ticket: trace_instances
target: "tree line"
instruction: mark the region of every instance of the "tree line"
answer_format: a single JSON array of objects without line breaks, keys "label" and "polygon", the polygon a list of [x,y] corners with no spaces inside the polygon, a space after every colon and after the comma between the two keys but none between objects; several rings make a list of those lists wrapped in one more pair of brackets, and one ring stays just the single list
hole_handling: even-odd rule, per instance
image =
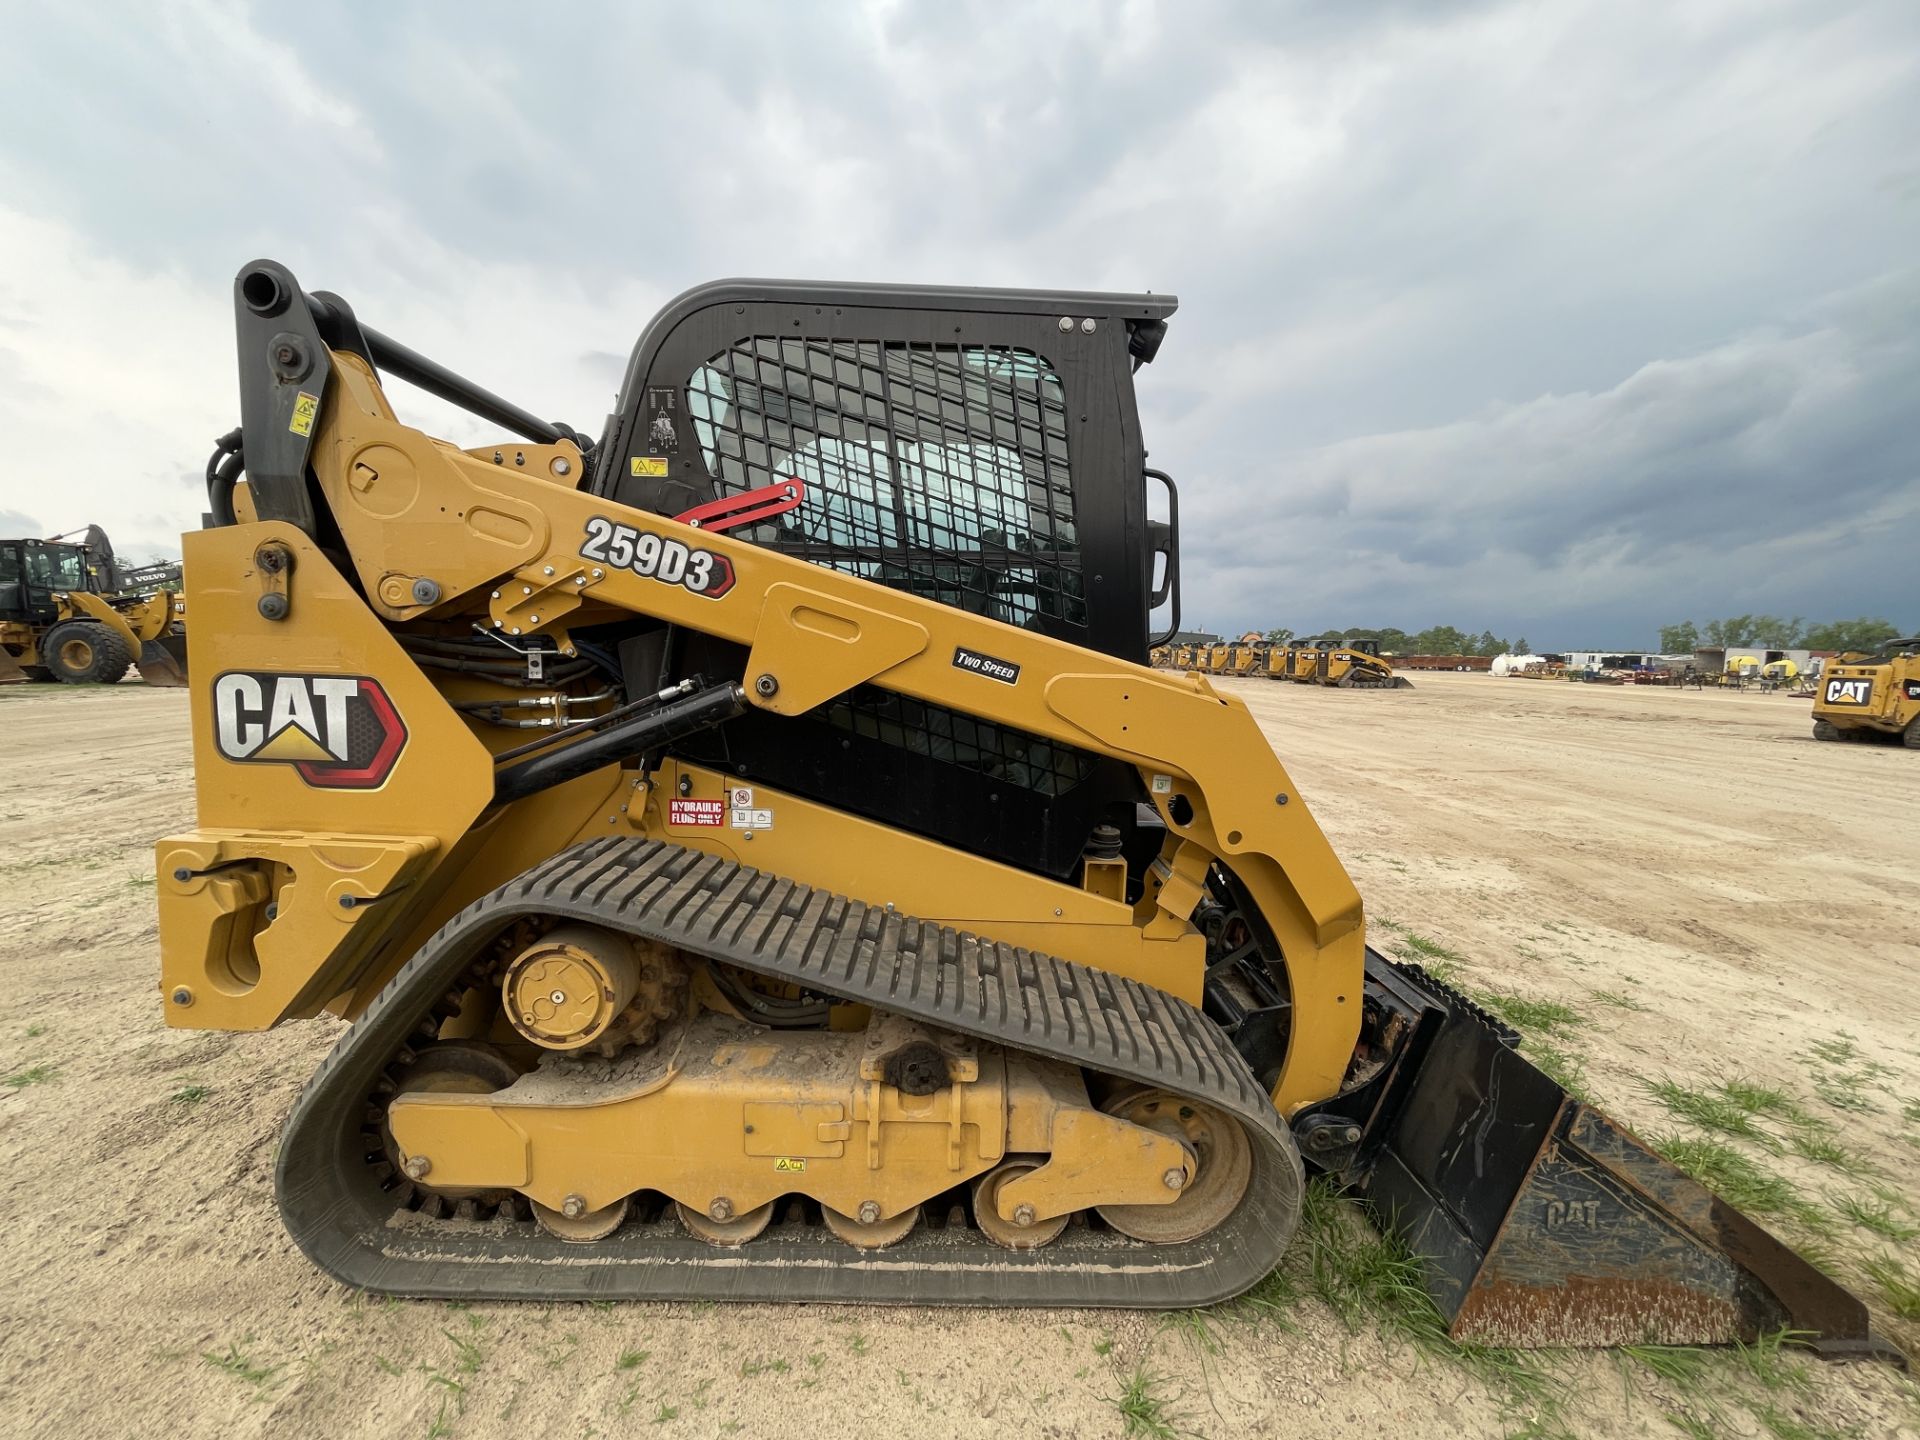
[{"label": "tree line", "polygon": [[1297,643],[1308,645],[1319,639],[1338,640],[1373,639],[1382,651],[1397,654],[1495,656],[1504,653],[1528,653],[1528,641],[1523,637],[1513,642],[1496,636],[1488,629],[1477,636],[1450,626],[1437,626],[1413,633],[1393,628],[1360,628],[1328,630],[1311,635],[1298,636],[1290,628],[1266,631],[1266,640],[1278,645]]},{"label": "tree line", "polygon": [[1870,652],[1885,641],[1898,638],[1903,632],[1885,619],[1865,618],[1808,624],[1803,617],[1784,618],[1768,615],[1739,615],[1698,625],[1689,620],[1660,628],[1660,649],[1665,654],[1687,653],[1703,646],[1723,646]]}]

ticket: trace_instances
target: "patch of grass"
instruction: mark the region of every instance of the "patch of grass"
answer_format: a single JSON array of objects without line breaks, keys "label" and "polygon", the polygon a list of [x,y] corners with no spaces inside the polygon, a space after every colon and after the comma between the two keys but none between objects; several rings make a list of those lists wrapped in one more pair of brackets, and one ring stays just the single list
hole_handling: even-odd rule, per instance
[{"label": "patch of grass", "polygon": [[1920,1278],[1901,1261],[1888,1257],[1872,1257],[1863,1262],[1863,1268],[1879,1287],[1891,1310],[1903,1319],[1920,1322]]},{"label": "patch of grass", "polygon": [[1585,1018],[1570,1007],[1557,1001],[1533,1000],[1520,996],[1495,992],[1487,992],[1477,997],[1483,1005],[1520,1031],[1551,1035],[1585,1024]]},{"label": "patch of grass", "polygon": [[1564,1435],[1565,1389],[1540,1357],[1504,1347],[1452,1341],[1446,1321],[1429,1296],[1421,1279],[1421,1262],[1396,1238],[1376,1232],[1323,1178],[1308,1185],[1300,1229],[1293,1248],[1306,1268],[1305,1284],[1353,1334],[1365,1328],[1465,1366],[1498,1392],[1521,1427],[1513,1433],[1546,1436]]},{"label": "patch of grass", "polygon": [[1698,1388],[1710,1362],[1708,1352],[1698,1347],[1643,1344],[1622,1346],[1620,1355],[1644,1368],[1676,1390],[1689,1393]]},{"label": "patch of grass", "polygon": [[[1292,1313],[1305,1294],[1305,1289],[1293,1267],[1283,1264],[1270,1271],[1262,1280],[1230,1302],[1229,1314],[1250,1319],[1271,1319],[1289,1334],[1298,1332]],[[1096,1353],[1104,1355],[1108,1352],[1096,1346]],[[1105,1344],[1110,1351],[1113,1342],[1109,1339]]]},{"label": "patch of grass", "polygon": [[454,1348],[458,1373],[466,1375],[478,1374],[484,1359],[484,1353],[477,1344],[448,1330],[442,1330],[443,1335]]},{"label": "patch of grass", "polygon": [[1092,1347],[1095,1355],[1101,1357],[1111,1354],[1115,1345],[1115,1340],[1111,1334],[1106,1334],[1100,1339],[1094,1342]]},{"label": "patch of grass", "polygon": [[1402,957],[1418,963],[1434,978],[1444,984],[1453,985],[1457,983],[1460,967],[1466,963],[1463,956],[1438,942],[1392,923],[1378,922],[1395,932]]},{"label": "patch of grass", "polygon": [[19,1091],[33,1085],[48,1083],[54,1080],[58,1074],[57,1066],[41,1064],[16,1072],[5,1077],[2,1083],[11,1090]]},{"label": "patch of grass", "polygon": [[384,1355],[375,1355],[374,1360],[375,1365],[382,1373],[396,1377],[404,1374],[404,1367]]},{"label": "patch of grass", "polygon": [[647,1350],[623,1350],[616,1360],[616,1371],[630,1371],[637,1368],[649,1358],[651,1352]]},{"label": "patch of grass", "polygon": [[1760,1336],[1751,1344],[1736,1341],[1734,1351],[1743,1370],[1768,1391],[1804,1394],[1811,1391],[1813,1382],[1799,1344],[1805,1337],[1805,1333],[1784,1329]]},{"label": "patch of grass", "polygon": [[868,1352],[868,1341],[863,1334],[857,1332],[848,1338],[848,1348],[855,1356],[864,1355]]},{"label": "patch of grass", "polygon": [[1543,1039],[1525,1037],[1522,1046],[1523,1053],[1574,1098],[1593,1103],[1593,1097],[1588,1088],[1584,1060],[1572,1052]]},{"label": "patch of grass", "polygon": [[1593,997],[1597,1002],[1616,1008],[1634,1011],[1646,1011],[1648,1007],[1622,992],[1612,991],[1597,991]]},{"label": "patch of grass", "polygon": [[[47,1027],[42,1024],[36,1024],[28,1027],[25,1032],[26,1038],[37,1038],[45,1034]],[[1920,1109],[1920,1106],[1910,1106],[1909,1109]],[[1920,1118],[1920,1116],[1910,1116],[1908,1118]]]},{"label": "patch of grass", "polygon": [[189,1084],[176,1091],[169,1097],[172,1102],[191,1106],[199,1103],[211,1093],[209,1087],[199,1084]]},{"label": "patch of grass", "polygon": [[1860,1073],[1849,1072],[1836,1075],[1822,1075],[1814,1077],[1813,1086],[1816,1094],[1829,1105],[1838,1110],[1855,1113],[1875,1113],[1879,1108],[1865,1095],[1865,1077]]},{"label": "patch of grass", "polygon": [[658,1408],[652,1422],[657,1425],[667,1423],[677,1418],[679,1414],[678,1407],[662,1403]]},{"label": "patch of grass", "polygon": [[1785,1090],[1740,1077],[1730,1077],[1717,1082],[1716,1089],[1724,1099],[1753,1115],[1764,1116],[1790,1123],[1806,1123],[1811,1119]]},{"label": "patch of grass", "polygon": [[1760,1128],[1747,1108],[1717,1088],[1712,1090],[1691,1088],[1670,1079],[1642,1082],[1642,1088],[1672,1114],[1698,1128],[1735,1136],[1772,1148],[1778,1148],[1778,1144],[1769,1133]]},{"label": "patch of grass", "polygon": [[1843,1032],[1838,1039],[1812,1041],[1808,1049],[1815,1058],[1830,1065],[1841,1066],[1848,1064],[1858,1056],[1858,1048],[1851,1037]]},{"label": "patch of grass", "polygon": [[1870,1202],[1849,1192],[1830,1195],[1830,1205],[1834,1212],[1855,1226],[1897,1243],[1920,1237],[1920,1228],[1899,1219],[1895,1213],[1893,1204],[1883,1199]]},{"label": "patch of grass", "polygon": [[1831,1226],[1819,1207],[1805,1200],[1784,1180],[1761,1167],[1745,1155],[1716,1139],[1671,1134],[1650,1137],[1650,1144],[1659,1153],[1734,1206],[1751,1214],[1790,1219],[1817,1233],[1826,1233]]},{"label": "patch of grass", "polygon": [[130,874],[127,883],[129,887],[138,889],[151,888],[155,885],[155,875],[150,872]]},{"label": "patch of grass", "polygon": [[1185,1309],[1168,1312],[1162,1316],[1160,1330],[1178,1335],[1195,1349],[1207,1355],[1221,1354],[1222,1347],[1214,1329],[1214,1322],[1208,1311],[1197,1309]]},{"label": "patch of grass", "polygon": [[761,1362],[749,1360],[743,1361],[738,1372],[742,1378],[754,1378],[763,1374],[787,1374],[791,1368],[790,1362],[783,1358],[777,1357],[769,1361]]},{"label": "patch of grass", "polygon": [[261,1366],[238,1347],[243,1342],[230,1342],[224,1355],[211,1352],[202,1352],[202,1360],[212,1367],[256,1386],[264,1387],[275,1382],[274,1378],[284,1366],[279,1364]]},{"label": "patch of grass", "polygon": [[1690,1440],[1720,1440],[1720,1432],[1706,1420],[1686,1413],[1666,1412],[1664,1418]]},{"label": "patch of grass", "polygon": [[1181,1433],[1169,1409],[1169,1403],[1156,1392],[1164,1379],[1137,1366],[1114,1403],[1123,1421],[1125,1436],[1143,1436],[1150,1440],[1173,1440]]},{"label": "patch of grass", "polygon": [[1834,1138],[1830,1127],[1803,1126],[1794,1128],[1787,1137],[1789,1147],[1801,1158],[1839,1170],[1855,1174],[1873,1169],[1869,1162],[1855,1155]]},{"label": "patch of grass", "polygon": [[1775,1404],[1769,1403],[1753,1409],[1752,1414],[1776,1440],[1846,1440],[1862,1433],[1856,1425],[1838,1429],[1788,1413]]}]

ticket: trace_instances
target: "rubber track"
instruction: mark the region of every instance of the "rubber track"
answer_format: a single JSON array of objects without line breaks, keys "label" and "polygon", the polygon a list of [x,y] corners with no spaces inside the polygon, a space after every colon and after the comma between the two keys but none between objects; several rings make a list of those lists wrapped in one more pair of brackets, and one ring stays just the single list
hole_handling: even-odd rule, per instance
[{"label": "rubber track", "polygon": [[[467,907],[425,944],[358,1019],[299,1096],[286,1126],[276,1176],[280,1208],[291,1236],[316,1264],[349,1285],[407,1297],[709,1299],[1170,1308],[1210,1303],[1238,1294],[1270,1272],[1296,1228],[1304,1180],[1291,1134],[1228,1039],[1194,1007],[1147,985],[884,910],[658,840],[605,838],[564,851]],[[1078,1225],[1043,1250],[1008,1252],[970,1229],[921,1227],[905,1242],[879,1253],[852,1250],[815,1225],[778,1223],[750,1245],[727,1251],[689,1237],[670,1219],[630,1224],[594,1245],[565,1245],[529,1223],[432,1221],[400,1209],[366,1156],[365,1107],[384,1066],[406,1043],[420,1021],[502,929],[527,914],[597,923],[975,1037],[1191,1096],[1240,1118],[1254,1148],[1253,1178],[1235,1215],[1201,1240],[1160,1247]]]}]

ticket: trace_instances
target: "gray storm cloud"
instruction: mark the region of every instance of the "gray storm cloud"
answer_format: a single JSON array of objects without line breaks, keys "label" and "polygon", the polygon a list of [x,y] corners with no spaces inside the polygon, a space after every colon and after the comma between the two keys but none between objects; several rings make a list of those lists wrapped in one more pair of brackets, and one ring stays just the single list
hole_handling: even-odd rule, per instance
[{"label": "gray storm cloud", "polygon": [[[1153,458],[1183,480],[1189,619],[1217,627],[1447,622],[1559,643],[1647,644],[1661,621],[1723,610],[1886,615],[1920,625],[1897,536],[1920,492],[1913,344],[1920,228],[1920,10],[1906,3],[1472,4],[622,5],[464,7],[457,32],[438,13],[394,6],[320,13],[181,0],[113,15],[48,3],[13,15],[0,122],[0,507],[64,524],[102,519],[126,548],[161,549],[200,515],[199,463],[234,411],[228,287],[239,264],[262,253],[349,297],[371,321],[542,412],[596,428],[633,339],[660,302],[698,280],[739,273],[1176,291],[1183,307],[1140,393]],[[432,402],[402,396],[403,414],[469,445],[485,428]]]}]

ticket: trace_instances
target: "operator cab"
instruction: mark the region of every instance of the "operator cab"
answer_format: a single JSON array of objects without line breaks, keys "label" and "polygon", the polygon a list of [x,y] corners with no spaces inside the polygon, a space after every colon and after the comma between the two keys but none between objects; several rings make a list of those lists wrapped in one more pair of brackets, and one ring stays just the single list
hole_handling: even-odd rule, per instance
[{"label": "operator cab", "polygon": [[[1132,376],[1156,355],[1177,302],[1172,296],[727,280],[693,289],[669,304],[641,334],[596,457],[591,490],[624,505],[705,525],[839,571],[1142,665],[1178,628],[1177,497],[1170,477],[1147,468]],[[1135,842],[1139,778],[1127,765],[870,685],[796,720],[755,712],[675,747],[684,757],[1055,876],[1075,873],[1091,829],[1109,822]],[[689,674],[739,673],[739,647],[658,627],[617,638],[629,693],[641,693]],[[1140,834],[1139,848],[1158,851],[1158,835]]]},{"label": "operator cab", "polygon": [[30,539],[0,541],[0,620],[27,622],[50,622],[58,616],[54,596],[71,591],[91,590],[86,550],[82,546]]}]

